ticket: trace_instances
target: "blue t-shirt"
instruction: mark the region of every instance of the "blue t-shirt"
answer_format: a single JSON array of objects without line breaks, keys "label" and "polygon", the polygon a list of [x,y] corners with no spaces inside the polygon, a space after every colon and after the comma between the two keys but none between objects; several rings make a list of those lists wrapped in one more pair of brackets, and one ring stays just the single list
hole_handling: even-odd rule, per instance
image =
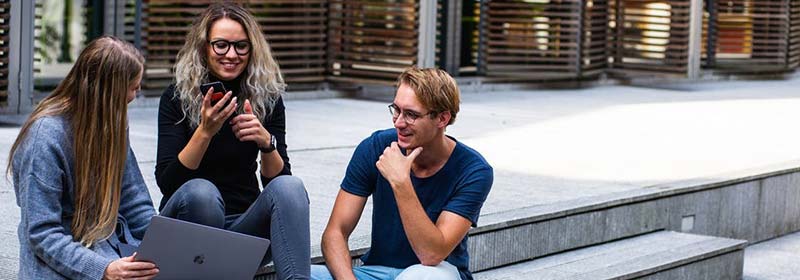
[{"label": "blue t-shirt", "polygon": [[[375,132],[360,143],[348,165],[345,177],[341,185],[342,189],[354,195],[365,197],[373,195],[373,207],[371,241],[371,249],[361,258],[365,265],[379,265],[398,268],[403,268],[420,263],[412,249],[403,228],[396,201],[391,187],[387,180],[382,177],[375,164],[385,148],[398,139],[394,128]],[[447,162],[436,174],[426,178],[418,178],[411,174],[411,181],[422,206],[434,224],[442,211],[448,211],[459,215],[472,222],[472,227],[476,226],[482,205],[486,199],[493,183],[493,169],[480,154],[474,150],[450,137],[456,142],[456,146]],[[468,267],[469,259],[466,235],[445,260],[458,268],[462,279],[473,279]]]}]

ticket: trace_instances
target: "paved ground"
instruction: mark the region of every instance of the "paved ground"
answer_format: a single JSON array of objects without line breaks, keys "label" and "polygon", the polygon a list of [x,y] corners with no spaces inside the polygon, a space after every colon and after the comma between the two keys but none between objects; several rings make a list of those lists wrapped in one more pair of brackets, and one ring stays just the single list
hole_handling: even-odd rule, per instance
[{"label": "paved ground", "polygon": [[[696,177],[712,177],[717,174],[792,160],[800,158],[800,131],[793,128],[800,117],[800,77],[779,81],[749,81],[667,85],[657,88],[607,86],[576,90],[547,90],[467,93],[463,95],[462,111],[448,133],[482,153],[495,168],[494,188],[483,210],[484,214],[567,199],[632,189],[659,183]],[[346,99],[325,99],[321,100],[289,100],[287,107],[289,153],[295,174],[304,180],[311,197],[312,244],[318,244],[346,165],[355,146],[373,131],[392,126],[385,101],[370,101]],[[153,177],[156,142],[156,109],[149,105],[154,100],[137,100],[130,112],[131,139],[155,203],[161,198]],[[17,268],[18,243],[15,230],[20,216],[9,181],[0,178],[0,214],[0,260],[0,279],[12,278]],[[0,166],[6,167],[8,150],[19,129],[15,126],[0,126]],[[368,234],[370,214],[365,214],[354,235]]]}]

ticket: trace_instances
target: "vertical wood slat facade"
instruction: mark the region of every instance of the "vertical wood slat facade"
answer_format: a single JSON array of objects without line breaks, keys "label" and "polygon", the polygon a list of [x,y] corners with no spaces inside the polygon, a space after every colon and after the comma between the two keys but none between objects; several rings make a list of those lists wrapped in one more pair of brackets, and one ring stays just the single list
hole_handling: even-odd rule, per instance
[{"label": "vertical wood slat facade", "polygon": [[0,106],[6,106],[8,102],[9,68],[9,48],[10,40],[9,42],[10,28],[10,17],[11,9],[9,0],[0,0]]},{"label": "vertical wood slat facade", "polygon": [[[44,31],[42,19],[44,17],[42,16],[44,7],[42,2],[37,1],[34,5],[34,40],[39,41],[39,37],[44,35]],[[42,50],[42,46],[40,44],[34,43],[33,50],[33,73],[41,73],[41,65],[44,60],[39,54]]]},{"label": "vertical wood slat facade", "polygon": [[[466,41],[473,48],[475,55],[458,49],[451,41],[448,52],[461,51],[464,57],[478,56],[478,60],[467,65],[454,54],[447,67],[463,70],[478,65],[478,76],[530,81],[569,78],[586,78],[610,71],[616,73],[685,74],[688,60],[689,14],[690,0],[553,0],[547,1],[491,0],[472,3],[481,13],[477,37]],[[291,90],[297,85],[318,85],[327,81],[358,83],[391,84],[401,70],[416,63],[419,38],[419,0],[241,0],[242,4],[252,11],[262,25]],[[734,72],[785,71],[797,68],[800,63],[800,0],[704,0],[710,10],[704,18],[705,69],[719,73]],[[189,24],[212,0],[143,0],[142,45],[148,60],[144,87],[160,90],[173,80],[172,70],[177,52],[184,43]],[[125,4],[125,39],[135,41],[136,0],[116,0]],[[0,102],[6,99],[8,51],[0,55]],[[461,1],[438,0],[440,20],[444,20],[445,8],[457,8]],[[42,2],[37,1],[36,36],[41,36]],[[441,28],[437,38],[443,47],[450,39]],[[6,17],[10,10],[8,0],[0,0]],[[34,71],[40,72],[42,58],[37,56]]]},{"label": "vertical wood slat facade", "polygon": [[569,78],[577,76],[578,59],[580,48],[579,44],[581,14],[577,13],[581,5],[581,0],[570,0],[547,3],[534,3],[517,0],[494,0],[486,3],[486,21],[483,26],[485,36],[482,69],[490,77],[519,77],[528,79]]},{"label": "vertical wood slat facade", "polygon": [[382,84],[392,84],[396,78],[405,68],[416,64],[418,51],[419,17],[419,4],[417,0],[378,1],[370,0],[330,0],[330,12],[328,49],[329,59],[328,68],[329,74],[328,79],[335,82],[373,83]]},{"label": "vertical wood slat facade", "polygon": [[761,0],[752,2],[753,33],[752,38],[753,49],[750,63],[751,67],[755,63],[770,68],[785,69],[788,56],[789,10],[789,2],[786,0]]},{"label": "vertical wood slat facade", "polygon": [[784,70],[790,68],[791,52],[791,8],[792,3],[788,0],[729,0],[727,1],[710,1],[706,4],[715,12],[706,14],[704,21],[706,23],[704,32],[712,45],[713,50],[706,50],[706,67],[712,69],[726,71],[743,71],[752,72],[762,70]]},{"label": "vertical wood slat facade", "polygon": [[461,58],[461,50],[462,30],[463,20],[462,18],[463,0],[437,0],[437,8],[436,27],[437,33],[435,45],[436,45],[435,65],[444,70],[456,76],[459,74],[459,66]]},{"label": "vertical wood slat facade", "polygon": [[[327,0],[305,0],[301,1],[283,0],[239,1],[256,17],[272,49],[272,53],[280,66],[285,80],[291,87],[304,83],[316,83],[325,81],[327,13]],[[147,59],[147,69],[144,86],[151,89],[163,88],[173,81],[173,68],[177,53],[183,45],[192,22],[208,5],[217,1],[181,1],[152,0],[145,1],[144,16],[143,48]]]},{"label": "vertical wood slat facade", "polygon": [[519,77],[527,79],[570,78],[586,77],[600,74],[607,65],[607,33],[608,1],[604,0],[591,1],[581,0],[556,1],[548,3],[534,3],[516,0],[497,0],[487,2],[484,30],[485,37],[482,56],[482,69],[488,76],[499,77]]},{"label": "vertical wood slat facade", "polygon": [[608,67],[608,60],[609,52],[608,48],[609,30],[608,26],[609,8],[609,0],[600,0],[584,1],[583,22],[581,31],[583,36],[581,48],[581,77],[589,77],[598,75],[605,71]]},{"label": "vertical wood slat facade", "polygon": [[690,0],[675,0],[669,1],[647,0],[611,0],[609,9],[610,43],[611,69],[627,71],[629,73],[637,72],[685,75],[687,73],[688,59]]},{"label": "vertical wood slat facade", "polygon": [[291,87],[303,83],[317,83],[325,81],[326,64],[327,26],[328,0],[271,0],[269,1],[250,1],[248,5],[250,11],[254,14],[266,35],[285,80]]},{"label": "vertical wood slat facade", "polygon": [[136,20],[137,18],[137,6],[136,0],[125,0],[124,5],[124,26],[123,28],[124,32],[123,37],[125,40],[135,44],[136,40],[137,31],[141,32],[141,29],[137,30]]},{"label": "vertical wood slat facade", "polygon": [[800,0],[789,0],[789,37],[787,64],[787,68],[792,69],[796,69],[800,63]]},{"label": "vertical wood slat facade", "polygon": [[142,48],[146,57],[145,75],[142,84],[144,88],[153,89],[164,88],[173,81],[173,67],[176,62],[176,56],[185,41],[190,26],[194,18],[211,2],[203,1],[197,1],[201,3],[180,3],[173,1],[150,0],[144,2],[144,9],[145,19],[143,25],[143,43]]}]

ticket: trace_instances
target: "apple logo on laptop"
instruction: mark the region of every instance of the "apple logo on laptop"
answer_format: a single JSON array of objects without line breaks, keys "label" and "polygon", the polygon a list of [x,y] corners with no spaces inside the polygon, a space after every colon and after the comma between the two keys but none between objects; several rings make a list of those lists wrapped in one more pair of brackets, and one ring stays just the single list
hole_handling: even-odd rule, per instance
[{"label": "apple logo on laptop", "polygon": [[193,261],[194,263],[199,264],[203,264],[204,262],[204,255],[202,254],[200,255],[195,256],[194,260]]}]

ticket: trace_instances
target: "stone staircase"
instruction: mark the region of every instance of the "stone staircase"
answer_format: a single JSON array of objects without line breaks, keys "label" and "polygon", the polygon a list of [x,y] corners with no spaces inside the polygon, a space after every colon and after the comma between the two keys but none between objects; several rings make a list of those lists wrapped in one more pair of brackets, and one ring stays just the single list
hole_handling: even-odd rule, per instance
[{"label": "stone staircase", "polygon": [[661,231],[561,253],[525,262],[473,274],[476,280],[545,279],[630,279],[636,278],[649,279],[740,279],[742,275],[743,258],[746,241],[665,231]]},{"label": "stone staircase", "polygon": [[[736,279],[742,278],[743,252],[746,245],[800,231],[800,168],[781,165],[722,175],[715,178],[697,179],[657,185],[634,190],[523,208],[480,216],[479,226],[469,232],[470,267],[477,279]],[[350,241],[354,263],[358,265],[357,257],[365,253],[369,245],[369,238],[361,237]],[[256,279],[275,279],[273,269],[268,265],[259,270]],[[323,263],[319,247],[312,248],[312,263]]]}]

